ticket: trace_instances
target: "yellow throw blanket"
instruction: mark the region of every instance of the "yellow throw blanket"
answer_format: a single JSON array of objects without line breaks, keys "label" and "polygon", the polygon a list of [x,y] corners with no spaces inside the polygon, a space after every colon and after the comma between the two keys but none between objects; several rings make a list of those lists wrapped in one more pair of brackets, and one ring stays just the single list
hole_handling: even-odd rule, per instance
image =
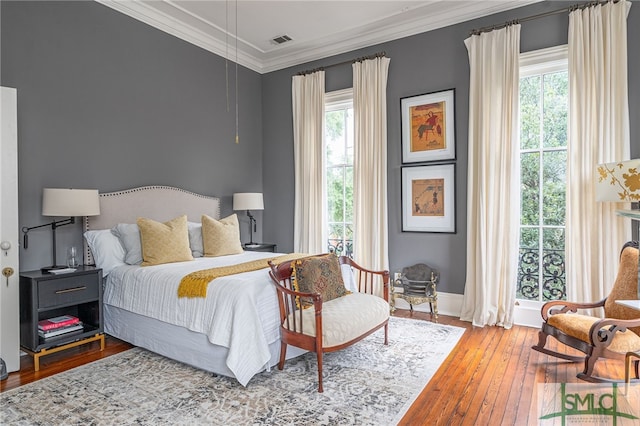
[{"label": "yellow throw blanket", "polygon": [[217,278],[230,275],[262,269],[269,267],[268,262],[270,260],[277,264],[287,261],[309,256],[308,254],[292,253],[271,258],[265,258],[234,265],[212,268],[193,272],[182,278],[178,290],[178,297],[206,297],[207,289],[209,282]]}]

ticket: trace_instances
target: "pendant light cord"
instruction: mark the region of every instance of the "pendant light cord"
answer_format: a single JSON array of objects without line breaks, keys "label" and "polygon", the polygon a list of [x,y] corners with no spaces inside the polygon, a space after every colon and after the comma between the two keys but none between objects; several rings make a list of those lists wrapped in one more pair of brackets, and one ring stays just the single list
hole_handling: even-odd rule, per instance
[{"label": "pendant light cord", "polygon": [[236,30],[235,35],[235,89],[236,109],[235,113],[236,129],[235,143],[239,145],[239,110],[238,106],[239,102],[238,95],[238,33],[238,0],[236,0],[235,6],[236,10],[235,19],[236,20],[235,25]]},{"label": "pendant light cord", "polygon": [[226,10],[225,8],[225,74],[226,86],[225,84],[226,92],[226,109],[229,113],[229,85],[228,64],[228,60],[229,54],[228,50],[229,44],[228,37],[229,33],[228,10],[229,0],[227,0],[225,3]]}]

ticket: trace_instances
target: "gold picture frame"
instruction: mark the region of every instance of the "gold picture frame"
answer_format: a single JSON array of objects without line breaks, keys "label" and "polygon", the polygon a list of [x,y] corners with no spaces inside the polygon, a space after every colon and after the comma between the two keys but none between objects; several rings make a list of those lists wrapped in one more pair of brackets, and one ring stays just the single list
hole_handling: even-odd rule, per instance
[{"label": "gold picture frame", "polygon": [[402,232],[423,232],[456,233],[455,188],[455,164],[430,165],[402,167]]},{"label": "gold picture frame", "polygon": [[454,160],[456,155],[455,142],[455,88],[443,91],[414,96],[401,98],[402,138],[402,163],[407,163]]}]

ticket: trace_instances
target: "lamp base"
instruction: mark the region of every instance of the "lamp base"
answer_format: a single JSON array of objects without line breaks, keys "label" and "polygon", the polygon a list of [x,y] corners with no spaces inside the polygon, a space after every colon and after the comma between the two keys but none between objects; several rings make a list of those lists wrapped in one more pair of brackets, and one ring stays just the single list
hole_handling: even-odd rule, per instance
[{"label": "lamp base", "polygon": [[56,270],[65,269],[68,267],[64,265],[56,265],[52,266],[42,267],[41,270],[42,273],[50,273],[51,270]]},{"label": "lamp base", "polygon": [[248,243],[244,245],[244,247],[249,248],[254,248],[262,246],[260,245],[262,244],[254,243]]}]

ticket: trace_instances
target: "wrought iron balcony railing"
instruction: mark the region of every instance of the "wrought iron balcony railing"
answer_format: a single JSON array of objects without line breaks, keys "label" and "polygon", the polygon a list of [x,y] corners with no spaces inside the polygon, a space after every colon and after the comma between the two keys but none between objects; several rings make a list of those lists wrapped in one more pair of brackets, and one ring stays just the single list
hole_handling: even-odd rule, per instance
[{"label": "wrought iron balcony railing", "polygon": [[[516,297],[519,299],[548,301],[553,300],[566,300],[565,251],[556,249],[543,249],[542,263],[540,263],[540,253],[538,248],[524,248],[520,247],[519,256],[517,291]],[[328,239],[327,243],[328,251],[339,255],[343,255],[353,258],[353,240]],[[542,299],[539,295],[542,290]]]},{"label": "wrought iron balcony railing", "polygon": [[[540,250],[537,248],[526,248],[520,247],[518,274],[517,291],[516,297],[519,299],[549,301],[552,300],[566,300],[565,254],[564,250],[542,248],[542,262],[540,262]],[[542,291],[542,297],[540,297],[540,291]]]},{"label": "wrought iron balcony railing", "polygon": [[334,253],[338,256],[344,255],[352,259],[353,259],[353,240],[328,239],[328,252]]}]

